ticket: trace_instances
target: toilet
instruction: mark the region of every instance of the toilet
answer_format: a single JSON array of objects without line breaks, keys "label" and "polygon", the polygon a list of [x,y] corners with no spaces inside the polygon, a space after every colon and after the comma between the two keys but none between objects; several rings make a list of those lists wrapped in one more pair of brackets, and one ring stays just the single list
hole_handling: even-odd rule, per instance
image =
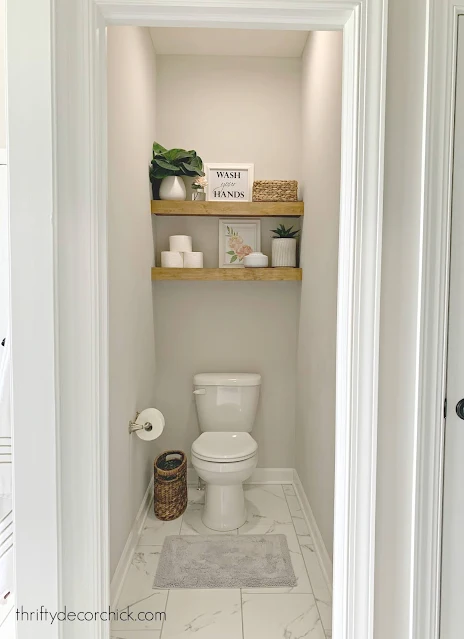
[{"label": "toilet", "polygon": [[243,525],[246,520],[246,513],[243,484],[251,475],[257,464],[258,446],[250,434],[255,420],[261,383],[261,375],[256,373],[199,373],[194,376],[194,392],[201,434],[193,443],[191,453],[192,463],[199,476],[206,484],[205,504],[202,515],[202,521],[208,528],[218,531],[232,531]]}]

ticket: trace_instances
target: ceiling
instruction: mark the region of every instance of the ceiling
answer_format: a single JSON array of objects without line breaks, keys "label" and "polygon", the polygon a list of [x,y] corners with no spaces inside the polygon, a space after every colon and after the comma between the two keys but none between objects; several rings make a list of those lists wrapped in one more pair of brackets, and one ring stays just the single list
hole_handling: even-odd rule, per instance
[{"label": "ceiling", "polygon": [[150,29],[155,50],[157,54],[166,55],[203,55],[236,56],[296,57],[302,56],[308,33],[307,31],[259,30],[248,30],[205,28],[174,28],[156,27]]}]

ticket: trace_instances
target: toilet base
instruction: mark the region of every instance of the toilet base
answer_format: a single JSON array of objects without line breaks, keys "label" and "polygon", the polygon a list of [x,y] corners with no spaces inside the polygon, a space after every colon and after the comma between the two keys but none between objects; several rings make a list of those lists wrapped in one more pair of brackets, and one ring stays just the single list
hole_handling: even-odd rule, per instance
[{"label": "toilet base", "polygon": [[231,531],[237,529],[245,523],[246,519],[246,511],[244,493],[242,483],[231,485],[215,485],[207,484],[205,492],[205,504],[202,515],[202,522],[209,528],[216,531]]}]

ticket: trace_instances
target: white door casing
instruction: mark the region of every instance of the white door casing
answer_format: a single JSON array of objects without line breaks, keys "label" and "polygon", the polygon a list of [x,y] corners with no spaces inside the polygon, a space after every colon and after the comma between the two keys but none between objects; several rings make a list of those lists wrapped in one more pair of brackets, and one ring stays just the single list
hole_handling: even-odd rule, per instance
[{"label": "white door casing", "polygon": [[[41,589],[31,576],[40,574],[49,609],[104,610],[109,602],[108,553],[108,391],[107,354],[105,32],[106,25],[177,26],[289,29],[344,29],[341,199],[337,341],[337,378],[333,636],[337,639],[373,639],[373,575],[376,454],[378,342],[386,47],[386,3],[379,0],[284,0],[263,1],[157,0],[133,1],[80,0],[50,3],[50,23],[45,18],[48,0],[15,0],[15,9],[9,17],[9,115],[15,150],[10,166],[11,215],[12,276],[16,291],[12,297],[13,321],[18,321],[13,338],[14,429],[19,433],[15,448],[17,528],[28,527],[35,500],[28,488],[35,474],[51,532],[43,558],[24,532],[18,548],[17,587],[18,602],[36,603]],[[109,636],[107,623],[63,625],[60,637],[84,639]],[[16,42],[25,42],[24,12],[35,9],[42,30],[37,38],[33,24],[25,27],[36,46],[34,66],[25,57]],[[29,115],[21,104],[32,86],[43,98],[41,115],[51,127],[39,128],[37,122],[24,124]],[[33,312],[33,303],[20,295],[31,285],[43,293],[38,324],[33,330],[20,312]],[[25,191],[22,159],[32,155],[40,167],[34,196]],[[57,628],[35,623],[35,638],[59,636]],[[39,411],[22,404],[33,389],[43,400]],[[20,231],[34,219],[38,245]],[[31,623],[18,625],[18,639],[30,637]],[[26,274],[20,254],[29,250],[27,265],[34,273]],[[37,429],[32,450],[28,441],[30,423]],[[52,50],[47,47],[48,30],[53,26]],[[56,563],[48,560],[59,539]],[[42,329],[45,338],[40,347],[35,341]],[[47,102],[47,87],[53,91],[53,101]],[[34,143],[43,138],[42,148]]]}]

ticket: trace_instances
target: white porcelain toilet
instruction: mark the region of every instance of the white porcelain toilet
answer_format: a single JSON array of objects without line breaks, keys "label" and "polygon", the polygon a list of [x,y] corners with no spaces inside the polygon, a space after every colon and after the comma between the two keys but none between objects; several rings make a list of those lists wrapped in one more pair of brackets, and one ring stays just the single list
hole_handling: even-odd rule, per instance
[{"label": "white porcelain toilet", "polygon": [[250,477],[257,464],[258,446],[250,434],[254,423],[258,404],[261,381],[261,375],[254,373],[227,374],[223,373],[201,373],[194,376],[194,391],[201,434],[192,444],[192,463],[199,476],[206,484],[205,505],[202,516],[203,523],[209,528],[219,531],[233,530],[244,524],[246,519],[246,512],[243,488],[242,483]]}]

